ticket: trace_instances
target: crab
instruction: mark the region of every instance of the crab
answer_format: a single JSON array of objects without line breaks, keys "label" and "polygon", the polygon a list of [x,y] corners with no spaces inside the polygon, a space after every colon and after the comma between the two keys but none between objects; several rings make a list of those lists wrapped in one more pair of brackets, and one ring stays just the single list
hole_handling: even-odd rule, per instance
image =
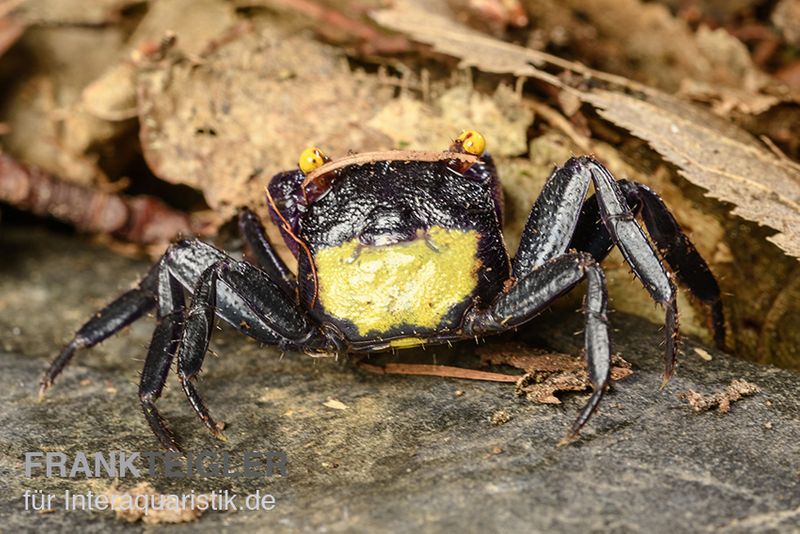
[{"label": "crab", "polygon": [[[139,384],[139,398],[148,424],[164,448],[180,452],[179,442],[156,407],[174,360],[179,381],[193,410],[216,437],[225,438],[195,386],[217,317],[261,343],[313,355],[366,353],[484,338],[523,326],[584,280],[585,356],[593,391],[565,437],[574,440],[597,408],[609,384],[611,348],[607,315],[607,289],[600,263],[616,245],[653,300],[665,308],[664,380],[673,375],[678,351],[678,315],[674,279],[663,263],[670,265],[675,277],[709,308],[716,344],[724,346],[725,328],[719,287],[709,268],[658,195],[644,184],[617,179],[591,156],[573,157],[552,172],[530,212],[515,256],[510,258],[502,235],[502,195],[498,174],[481,133],[468,129],[443,152],[390,151],[351,155],[333,161],[315,146],[302,152],[297,169],[276,174],[266,189],[269,212],[298,263],[296,277],[270,245],[260,218],[250,209],[241,210],[238,224],[253,261],[240,261],[199,239],[174,242],[135,287],[93,315],[55,358],[40,380],[42,396],[78,350],[94,346],[155,308],[157,320]],[[636,220],[642,218],[651,239]],[[596,192],[587,198],[590,183]]]}]

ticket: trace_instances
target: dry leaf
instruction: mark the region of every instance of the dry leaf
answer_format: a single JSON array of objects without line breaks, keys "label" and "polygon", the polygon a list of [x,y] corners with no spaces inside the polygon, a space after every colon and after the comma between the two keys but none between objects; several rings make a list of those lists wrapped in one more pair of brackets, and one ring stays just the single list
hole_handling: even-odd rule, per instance
[{"label": "dry leaf", "polygon": [[74,25],[79,26],[99,26],[115,22],[119,19],[120,13],[125,8],[135,4],[141,3],[142,0],[25,0],[21,4],[19,11],[20,16],[30,24],[60,26]]},{"label": "dry leaf", "polygon": [[784,101],[779,96],[759,93],[731,88],[721,87],[706,83],[692,80],[684,80],[679,91],[678,95],[696,101],[710,104],[714,112],[719,115],[728,116],[734,111],[750,115],[757,115],[765,112]]},{"label": "dry leaf", "polygon": [[[482,362],[494,365],[509,365],[527,372],[516,382],[516,394],[534,402],[548,404],[560,404],[561,400],[557,397],[556,393],[570,391],[585,391],[592,388],[583,359],[563,354],[550,352],[518,344],[509,343],[479,348],[477,352]],[[611,380],[616,381],[624,379],[633,373],[630,364],[618,355],[613,355],[612,359]]]},{"label": "dry leaf", "polygon": [[[1,120],[8,123],[10,134],[3,137],[3,147],[20,161],[37,166],[68,181],[85,185],[95,185],[106,181],[105,175],[96,164],[96,158],[75,147],[88,137],[87,132],[93,125],[89,116],[78,126],[75,120],[80,111],[76,110],[82,89],[115,62],[124,45],[124,33],[118,27],[96,28],[72,27],[36,27],[28,29],[19,42],[37,61],[31,72],[19,78],[2,104],[0,111]],[[81,57],[81,62],[73,61],[74,57]],[[125,159],[120,151],[119,160]]]},{"label": "dry leaf", "polygon": [[376,11],[370,16],[381,25],[396,31],[408,34],[416,40],[432,45],[436,51],[461,59],[460,68],[474,66],[486,72],[520,75],[534,77],[546,75],[533,66],[547,63],[560,64],[566,67],[574,65],[573,63],[548,54],[501,41],[472,30],[441,16],[410,7],[398,7],[390,9]]},{"label": "dry leaf", "polygon": [[[714,57],[704,53],[687,24],[658,2],[647,2],[640,0],[530,0],[533,8],[532,14],[542,31],[556,33],[550,39],[561,39],[559,48],[565,48],[584,61],[608,71],[627,75],[649,84],[672,91],[681,79],[688,78],[719,82],[736,82],[724,69],[718,66]],[[558,30],[566,35],[562,37],[557,34]]]},{"label": "dry leaf", "polygon": [[603,90],[595,90],[583,94],[583,99],[596,107],[601,116],[646,141],[659,153],[679,168],[681,174],[691,182],[708,190],[708,196],[734,204],[733,214],[775,229],[779,233],[767,238],[789,254],[800,259],[800,169],[796,164],[779,159],[769,152],[753,144],[729,137],[704,121],[702,113],[689,114],[621,93]]},{"label": "dry leaf", "polygon": [[[198,55],[217,39],[221,38],[237,21],[233,6],[222,0],[171,0],[152,3],[126,44],[126,55],[139,56],[141,47],[148,47],[160,41],[168,34],[175,37],[184,53]],[[95,117],[114,122],[137,116],[136,99],[136,69],[134,64],[126,58],[110,68],[85,88],[81,96],[81,103],[84,110]],[[106,140],[87,139],[87,146]]]},{"label": "dry leaf", "polygon": [[[24,3],[21,17],[60,25],[32,28],[23,37],[23,45],[37,60],[30,74],[26,73],[7,101],[3,118],[11,133],[3,139],[7,149],[21,161],[39,166],[67,181],[90,186],[101,186],[107,182],[105,174],[96,163],[100,153],[114,142],[136,130],[136,101],[135,69],[128,56],[144,43],[159,42],[168,30],[177,36],[183,49],[197,54],[236,22],[234,9],[225,0],[174,0],[152,3],[130,38],[121,24],[105,24],[130,1],[37,0]],[[129,141],[115,148],[113,161],[103,161],[112,174],[124,166],[135,150]],[[67,23],[83,26],[60,26]]]},{"label": "dry leaf", "polygon": [[[639,0],[527,0],[525,5],[534,29],[527,43],[528,48],[539,50],[558,48],[565,56],[578,57],[585,62],[605,71],[619,73],[669,91],[674,91],[683,79],[693,79],[717,86],[722,85],[736,88],[751,87],[760,75],[756,69],[750,69],[747,76],[742,76],[741,66],[750,62],[749,55],[740,53],[744,47],[739,41],[722,30],[710,30],[702,28],[695,33],[681,17],[676,17],[660,2],[650,2]],[[413,11],[430,15],[432,19],[448,21],[457,28],[455,21],[463,22],[467,19],[473,27],[472,18],[465,15],[464,11],[446,10],[441,4],[452,5],[453,1],[394,0],[392,12],[402,12],[404,16]],[[422,16],[418,19],[429,25],[431,21]],[[474,53],[481,54],[480,45],[474,47]],[[762,81],[768,78],[761,74]],[[439,29],[446,29],[443,23]]]},{"label": "dry leaf", "polygon": [[[407,33],[415,39],[431,45],[440,52],[460,58],[462,66],[474,66],[487,72],[512,74],[536,78],[573,94],[597,108],[601,116],[644,140],[669,161],[677,165],[682,175],[691,182],[707,189],[710,196],[734,204],[734,214],[778,231],[770,240],[790,255],[800,259],[800,167],[778,158],[763,148],[746,132],[714,115],[689,104],[621,77],[597,72],[576,63],[487,37],[448,20],[407,9],[391,9],[376,12],[373,18],[386,27]],[[544,69],[566,71],[567,75],[557,76]]]},{"label": "dry leaf", "polygon": [[198,64],[174,50],[165,60],[143,67],[139,75],[140,138],[148,164],[159,177],[170,182],[189,185],[203,192],[207,201],[223,218],[230,217],[240,205],[255,205],[263,196],[264,184],[278,171],[296,168],[298,155],[308,145],[319,145],[333,157],[346,155],[348,150],[361,151],[390,148],[391,141],[365,124],[392,98],[392,89],[380,85],[374,78],[352,75],[339,51],[311,40],[305,35],[268,29],[259,33],[246,33],[210,52]]},{"label": "dry leaf", "polygon": [[693,390],[680,394],[679,398],[686,400],[695,412],[707,411],[717,407],[720,413],[728,413],[731,403],[739,400],[744,397],[753,395],[760,392],[760,388],[757,386],[744,380],[737,379],[732,381],[730,385],[722,391],[708,395],[703,395]]},{"label": "dry leaf", "polygon": [[448,147],[461,130],[472,128],[481,132],[488,139],[489,149],[494,156],[516,156],[527,152],[527,131],[533,119],[533,113],[525,107],[520,98],[512,89],[504,85],[499,86],[493,96],[486,96],[465,85],[459,85],[446,90],[429,105],[408,95],[404,95],[385,106],[368,124],[391,138],[397,146],[414,150],[428,150]]},{"label": "dry leaf", "polygon": [[330,399],[323,403],[323,405],[329,408],[337,410],[344,410],[349,409],[347,405],[340,401],[335,399]]}]

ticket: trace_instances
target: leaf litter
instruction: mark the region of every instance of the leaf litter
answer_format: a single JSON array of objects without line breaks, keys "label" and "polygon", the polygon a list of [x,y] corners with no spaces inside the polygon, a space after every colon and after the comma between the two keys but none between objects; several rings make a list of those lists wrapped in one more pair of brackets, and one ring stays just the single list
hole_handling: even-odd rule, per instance
[{"label": "leaf litter", "polygon": [[707,411],[717,408],[720,413],[728,413],[730,409],[731,404],[745,397],[754,395],[760,392],[760,388],[756,385],[741,379],[735,379],[724,390],[705,395],[690,389],[686,392],[679,394],[679,398],[685,400],[695,412],[700,412]]},{"label": "leaf litter", "polygon": [[533,78],[575,96],[594,107],[602,117],[645,141],[667,160],[673,163],[687,180],[706,189],[709,196],[730,203],[734,214],[777,231],[769,239],[789,255],[800,258],[800,168],[797,164],[775,156],[744,130],[689,103],[622,77],[598,72],[580,64],[483,35],[450,20],[407,7],[397,7],[373,13],[373,17],[382,26],[410,35],[413,39],[433,46],[436,51],[459,58],[461,68],[474,67],[485,72]]},{"label": "leaf litter", "polygon": [[393,96],[393,90],[370,77],[351,75],[342,53],[333,48],[316,42],[301,34],[267,28],[243,32],[199,58],[189,57],[178,48],[169,49],[163,58],[155,58],[141,69],[138,76],[140,135],[145,158],[157,175],[168,182],[187,185],[202,191],[208,204],[224,219],[231,217],[239,206],[254,205],[254,199],[262,199],[265,182],[278,171],[294,168],[299,154],[306,146],[317,145],[333,156],[346,155],[350,150],[358,152],[391,148],[391,140],[366,124]]},{"label": "leaf litter", "polygon": [[[515,390],[516,394],[536,403],[549,404],[561,404],[561,400],[556,395],[560,393],[575,391],[589,391],[592,387],[583,358],[557,353],[513,343],[507,343],[481,347],[477,351],[482,363],[494,365],[508,365],[526,372],[517,378]],[[612,355],[611,381],[623,380],[634,373],[630,364],[618,355]]]}]

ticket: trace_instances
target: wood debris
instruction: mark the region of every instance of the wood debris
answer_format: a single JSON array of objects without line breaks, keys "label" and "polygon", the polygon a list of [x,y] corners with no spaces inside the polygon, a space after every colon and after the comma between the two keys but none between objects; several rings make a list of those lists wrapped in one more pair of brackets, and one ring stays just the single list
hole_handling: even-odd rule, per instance
[{"label": "wood debris", "polygon": [[723,390],[712,394],[704,395],[693,390],[688,391],[679,395],[679,398],[687,401],[694,411],[699,412],[708,411],[716,407],[720,413],[728,413],[730,409],[731,404],[745,397],[750,396],[760,392],[760,388],[756,385],[740,379],[732,380],[732,383]]},{"label": "wood debris", "polygon": [[[510,365],[527,372],[516,381],[516,394],[534,402],[546,404],[560,404],[561,400],[555,394],[568,391],[586,391],[592,389],[584,361],[580,358],[514,344],[504,344],[487,348],[481,348],[479,352],[482,362],[494,365]],[[622,380],[633,373],[630,364],[618,355],[613,355],[612,360],[611,381]]]}]

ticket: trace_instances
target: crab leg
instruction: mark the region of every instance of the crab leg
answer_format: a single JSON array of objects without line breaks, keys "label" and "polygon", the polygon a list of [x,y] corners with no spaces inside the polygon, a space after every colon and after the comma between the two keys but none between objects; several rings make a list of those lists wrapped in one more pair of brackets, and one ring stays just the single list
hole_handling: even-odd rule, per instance
[{"label": "crab leg", "polygon": [[244,262],[238,262],[230,258],[216,262],[205,270],[199,278],[193,292],[192,301],[187,313],[178,353],[178,375],[185,393],[192,407],[209,430],[220,438],[221,431],[211,416],[192,381],[201,368],[207,351],[213,329],[215,311],[219,306],[219,295],[226,290],[240,301],[241,307],[237,312],[240,318],[240,329],[247,334],[252,327],[275,332],[278,341],[269,343],[284,348],[314,352],[338,353],[344,350],[337,340],[330,336],[314,323],[304,310],[286,296],[279,286],[256,268]]},{"label": "crab leg", "polygon": [[261,269],[265,272],[270,279],[278,283],[287,295],[294,296],[296,291],[296,278],[277,254],[267,239],[264,227],[258,215],[246,208],[240,212],[238,222],[240,232]]},{"label": "crab leg", "polygon": [[571,158],[562,168],[556,169],[545,185],[531,212],[521,239],[520,249],[512,265],[512,271],[515,278],[521,278],[535,267],[567,250],[578,222],[589,182],[593,182],[598,200],[598,210],[605,228],[613,243],[619,247],[628,264],[655,301],[665,306],[665,333],[666,339],[664,380],[668,379],[673,372],[676,363],[678,332],[676,294],[675,287],[656,252],[646,237],[617,182],[606,168],[590,157]]},{"label": "crab leg", "polygon": [[157,263],[139,283],[137,287],[128,291],[93,315],[78,331],[72,339],[52,362],[44,373],[40,381],[39,393],[40,399],[52,385],[55,379],[69,363],[77,351],[84,348],[89,348],[109,337],[134,322],[156,305],[156,291],[159,267]]},{"label": "crab leg", "polygon": [[[620,180],[619,185],[633,211],[641,215],[652,239],[680,282],[690,290],[692,294],[711,308],[711,321],[717,346],[721,348],[725,347],[725,323],[719,286],[707,264],[678,224],[661,198],[651,189],[642,183]],[[600,215],[597,197],[592,195],[584,204],[570,248],[591,253],[599,263],[607,256],[613,246],[613,242]]]},{"label": "crab leg", "polygon": [[560,296],[570,290],[583,280],[587,279],[587,289],[584,304],[586,357],[590,380],[593,386],[593,394],[572,426],[566,440],[574,439],[597,407],[608,385],[610,374],[610,357],[611,351],[606,317],[607,295],[603,272],[591,256],[585,253],[565,253],[538,266],[517,281],[508,292],[501,294],[488,309],[474,309],[468,314],[464,327],[466,334],[477,336],[501,332],[529,321],[545,309]]},{"label": "crab leg", "polygon": [[[213,247],[199,241],[181,241],[172,245],[162,257],[139,282],[137,287],[126,292],[96,313],[80,328],[73,338],[52,362],[41,378],[40,385],[40,396],[45,393],[68,364],[78,350],[92,347],[118,332],[158,305],[160,276],[163,270],[169,269],[185,288],[191,288],[202,271],[210,265],[227,256]],[[224,318],[229,318],[236,303],[229,298],[222,298],[219,313]],[[260,338],[266,338],[263,342],[277,342],[278,338],[270,332],[257,332]],[[233,325],[238,326],[234,320],[229,320]]]},{"label": "crab leg", "polygon": [[183,327],[185,302],[182,287],[175,277],[166,269],[161,269],[159,275],[158,306],[157,322],[148,351],[140,380],[139,395],[144,414],[152,430],[163,446],[173,451],[179,451],[180,449],[172,433],[168,428],[164,419],[156,408],[156,402],[160,397],[177,350]]},{"label": "crab leg", "polygon": [[[343,350],[308,318],[278,284],[269,280],[264,272],[246,263],[238,262],[211,246],[196,240],[174,243],[136,287],[119,297],[97,313],[82,327],[46,370],[40,382],[40,396],[45,392],[79,349],[92,347],[132,323],[153,307],[157,307],[157,322],[140,383],[140,399],[148,422],[161,443],[170,450],[181,450],[156,408],[156,403],[163,389],[171,364],[179,350],[179,377],[193,407],[212,431],[219,436],[219,431],[189,381],[199,370],[208,342],[215,314],[243,333],[265,344],[302,349],[339,351]],[[199,291],[186,318],[183,294],[184,288]],[[226,269],[221,277],[216,269],[228,264],[234,265],[239,277],[229,283]]]}]

